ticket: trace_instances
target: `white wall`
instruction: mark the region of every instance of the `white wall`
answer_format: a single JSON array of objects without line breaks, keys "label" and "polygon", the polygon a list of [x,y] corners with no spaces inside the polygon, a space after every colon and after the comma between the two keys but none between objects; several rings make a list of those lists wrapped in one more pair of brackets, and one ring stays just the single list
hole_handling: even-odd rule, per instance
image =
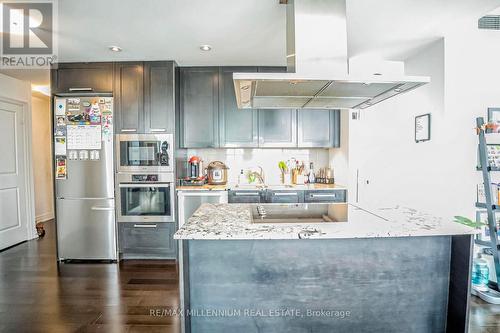
[{"label": "white wall", "polygon": [[[442,216],[462,215],[474,217],[476,193],[476,184],[481,180],[479,172],[475,171],[477,148],[477,139],[474,129],[476,116],[487,116],[487,107],[500,106],[500,32],[477,30],[477,21],[463,22],[441,40],[436,42],[406,61],[406,73],[410,75],[431,75],[431,83],[406,94],[383,102],[363,112],[359,121],[350,121],[350,147],[349,151],[351,202],[355,197],[356,180],[355,173],[359,168],[359,203],[378,206],[402,204]],[[417,114],[432,113],[431,142],[414,143],[414,119]]]},{"label": "white wall", "polygon": [[350,119],[351,115],[348,110],[341,110],[341,127],[340,148],[331,148],[329,151],[329,167],[333,169],[334,173],[335,182],[340,185],[348,186],[349,182],[349,144],[350,140],[349,135]]},{"label": "white wall", "polygon": [[35,205],[35,210],[36,222],[42,222],[54,218],[53,201],[53,183],[52,179],[53,175],[51,158],[52,154],[51,147],[51,125],[50,102],[48,98],[44,98],[32,96],[32,124],[33,160],[37,162],[33,166],[34,177]]}]

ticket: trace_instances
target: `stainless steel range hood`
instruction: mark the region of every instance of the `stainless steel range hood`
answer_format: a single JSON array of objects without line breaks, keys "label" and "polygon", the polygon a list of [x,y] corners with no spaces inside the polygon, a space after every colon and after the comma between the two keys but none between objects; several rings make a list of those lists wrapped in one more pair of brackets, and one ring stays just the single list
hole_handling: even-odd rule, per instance
[{"label": "stainless steel range hood", "polygon": [[287,73],[234,73],[233,77],[238,108],[302,108],[325,109],[365,109],[386,99],[405,92],[430,82],[430,78],[422,76],[389,76],[378,73],[372,73],[362,76],[348,75],[346,12],[345,0],[288,0],[287,9]]}]

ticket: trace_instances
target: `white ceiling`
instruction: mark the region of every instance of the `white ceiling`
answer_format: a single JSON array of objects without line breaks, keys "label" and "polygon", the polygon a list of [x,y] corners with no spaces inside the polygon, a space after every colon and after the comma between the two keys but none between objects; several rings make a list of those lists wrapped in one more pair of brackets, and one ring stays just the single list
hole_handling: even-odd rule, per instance
[{"label": "white ceiling", "polygon": [[[274,0],[145,0],[141,1],[135,0],[59,0],[59,57],[61,61],[134,60],[160,60],[173,59],[182,65],[233,65],[244,64],[253,65],[270,64],[279,65],[285,62],[285,7]],[[122,53],[113,53],[108,50],[109,45],[117,45],[123,48]],[[203,44],[210,44],[214,49],[210,52],[202,52],[198,47]]]},{"label": "white ceiling", "polygon": [[[277,0],[108,0],[59,0],[58,29],[59,58],[60,62],[83,61],[147,60],[175,60],[181,65],[285,65],[285,7]],[[347,0],[348,38],[349,56],[372,55],[385,60],[403,60],[420,48],[439,38],[458,19],[470,18],[475,19],[500,6],[500,0]],[[123,48],[123,52],[115,53],[108,50],[109,45],[117,45]],[[198,48],[202,44],[210,44],[214,49],[209,52],[203,52]]]},{"label": "white ceiling", "polygon": [[453,29],[453,25],[469,20],[477,26],[477,20],[487,13],[500,6],[500,1],[495,0],[378,0],[347,0],[348,48],[349,56],[370,55],[386,60],[403,60],[414,53],[419,49],[440,38]]},{"label": "white ceiling", "polygon": [[[278,0],[169,0],[105,0],[59,0],[60,45],[59,56],[61,61],[142,60],[175,59],[180,65],[285,65],[285,5],[280,5]],[[385,59],[400,60],[418,48],[442,36],[442,32],[455,19],[466,17],[478,18],[487,12],[500,6],[500,0],[347,0],[349,56],[371,53]],[[107,50],[108,45],[120,45],[124,51],[116,54]],[[201,44],[209,44],[213,46],[212,52],[203,52],[198,49]]]}]

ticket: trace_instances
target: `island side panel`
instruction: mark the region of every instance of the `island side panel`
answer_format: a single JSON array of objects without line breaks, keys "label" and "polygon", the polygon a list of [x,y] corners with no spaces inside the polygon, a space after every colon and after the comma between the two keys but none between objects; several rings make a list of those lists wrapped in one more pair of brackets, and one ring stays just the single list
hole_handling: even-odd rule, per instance
[{"label": "island side panel", "polygon": [[187,241],[181,240],[179,243],[179,276],[180,308],[185,311],[181,315],[180,322],[181,320],[181,333],[191,333],[190,321],[188,315],[190,307],[189,282],[189,249]]},{"label": "island side panel", "polygon": [[[191,332],[305,332],[444,332],[446,328],[451,242],[451,236],[424,237],[320,240],[189,240],[189,286],[190,308],[193,314],[190,318]],[[300,312],[289,313],[269,312],[286,309]],[[332,310],[326,314],[320,310]]]},{"label": "island side panel", "polygon": [[448,311],[447,332],[468,332],[469,320],[470,291],[471,281],[471,269],[473,249],[473,235],[452,236],[451,251],[450,274]]}]

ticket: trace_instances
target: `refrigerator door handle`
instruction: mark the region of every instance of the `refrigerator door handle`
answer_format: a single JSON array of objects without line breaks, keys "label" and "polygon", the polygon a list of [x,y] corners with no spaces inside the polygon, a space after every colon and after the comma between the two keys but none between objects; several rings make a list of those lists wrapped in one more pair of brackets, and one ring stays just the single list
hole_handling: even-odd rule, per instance
[{"label": "refrigerator door handle", "polygon": [[103,207],[93,206],[92,205],[91,210],[96,211],[112,211],[116,208],[112,207]]},{"label": "refrigerator door handle", "polygon": [[125,183],[121,183],[120,185],[119,183],[119,188],[170,188],[170,183]]},{"label": "refrigerator door handle", "polygon": [[70,93],[71,92],[88,91],[93,91],[93,88],[87,87],[76,87],[72,88],[69,88]]},{"label": "refrigerator door handle", "polygon": [[134,224],[134,228],[157,228],[157,224]]},{"label": "refrigerator door handle", "polygon": [[75,201],[84,200],[114,200],[114,198],[112,197],[107,198],[97,197],[89,197],[75,198],[57,197],[55,198],[58,200],[66,200],[71,201],[71,200]]}]

